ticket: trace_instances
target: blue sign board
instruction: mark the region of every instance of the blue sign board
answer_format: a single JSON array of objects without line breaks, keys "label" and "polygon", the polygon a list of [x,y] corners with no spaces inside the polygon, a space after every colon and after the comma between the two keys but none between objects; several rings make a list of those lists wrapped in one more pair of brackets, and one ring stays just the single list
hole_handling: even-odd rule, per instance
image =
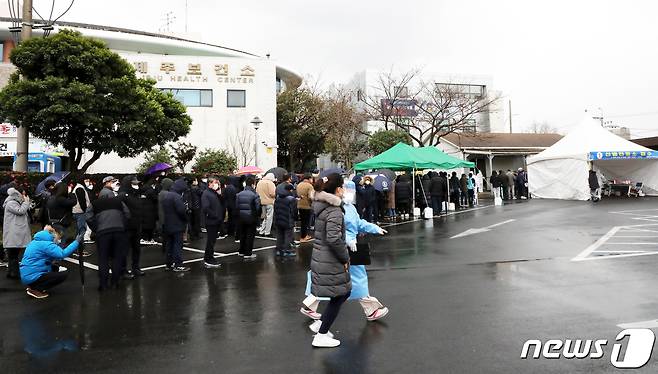
[{"label": "blue sign board", "polygon": [[597,152],[589,152],[589,160],[604,160],[627,159],[658,159],[658,151],[601,151]]}]

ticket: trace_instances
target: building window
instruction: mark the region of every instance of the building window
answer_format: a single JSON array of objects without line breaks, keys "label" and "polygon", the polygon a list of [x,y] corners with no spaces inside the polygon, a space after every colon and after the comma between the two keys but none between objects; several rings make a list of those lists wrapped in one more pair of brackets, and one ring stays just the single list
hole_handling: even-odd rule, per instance
[{"label": "building window", "polygon": [[246,90],[227,90],[227,107],[234,108],[242,108],[246,107]]},{"label": "building window", "polygon": [[477,124],[475,119],[468,119],[464,125],[463,128],[463,132],[468,133],[476,133],[477,131]]},{"label": "building window", "polygon": [[470,99],[478,100],[482,100],[486,95],[486,86],[484,85],[460,84],[448,83],[436,83],[435,85],[437,90],[448,93],[453,93],[457,94],[462,95]]},{"label": "building window", "polygon": [[408,91],[408,87],[404,86],[395,86],[394,89],[394,97],[405,98],[407,98],[409,95]]},{"label": "building window", "polygon": [[165,92],[171,92],[175,99],[176,99],[186,106],[189,107],[213,107],[213,95],[211,89],[170,89],[166,88],[161,90]]}]

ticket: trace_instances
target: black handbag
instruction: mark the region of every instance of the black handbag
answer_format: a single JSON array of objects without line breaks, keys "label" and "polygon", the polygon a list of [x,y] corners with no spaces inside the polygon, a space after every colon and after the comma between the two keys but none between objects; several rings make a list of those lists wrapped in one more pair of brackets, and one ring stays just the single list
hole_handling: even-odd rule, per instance
[{"label": "black handbag", "polygon": [[371,258],[370,247],[369,243],[357,243],[357,250],[358,251],[354,252],[348,249],[350,258],[350,265],[371,265]]}]

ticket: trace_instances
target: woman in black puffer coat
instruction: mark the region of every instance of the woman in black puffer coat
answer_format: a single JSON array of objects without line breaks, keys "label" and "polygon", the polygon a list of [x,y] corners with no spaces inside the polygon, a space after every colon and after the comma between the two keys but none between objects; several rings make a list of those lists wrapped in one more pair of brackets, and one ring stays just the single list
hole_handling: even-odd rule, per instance
[{"label": "woman in black puffer coat", "polygon": [[321,322],[316,321],[310,327],[316,334],[312,343],[313,347],[335,347],[340,345],[340,341],[334,339],[329,329],[335,320],[343,303],[347,300],[351,292],[351,278],[349,272],[349,255],[345,240],[345,233],[344,212],[342,206],[343,181],[339,174],[333,174],[318,180],[314,187],[316,192],[312,206],[316,217],[315,224],[315,240],[312,253],[311,268],[311,293],[317,297],[330,297],[329,306],[322,315]]}]

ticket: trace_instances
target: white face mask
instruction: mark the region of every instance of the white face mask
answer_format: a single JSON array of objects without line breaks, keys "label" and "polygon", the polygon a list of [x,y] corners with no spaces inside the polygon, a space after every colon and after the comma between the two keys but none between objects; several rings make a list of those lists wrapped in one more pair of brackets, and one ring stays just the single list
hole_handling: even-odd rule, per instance
[{"label": "white face mask", "polygon": [[219,189],[219,185],[218,184],[214,184],[211,186],[211,190],[212,189],[216,191]]},{"label": "white face mask", "polygon": [[349,204],[353,204],[355,199],[355,193],[351,191],[348,191],[346,190],[343,195],[343,199],[344,203]]},{"label": "white face mask", "polygon": [[120,185],[117,183],[116,183],[112,185],[112,190],[116,192],[119,191]]},{"label": "white face mask", "polygon": [[367,185],[370,185],[372,183],[369,181],[365,181],[366,186]]},{"label": "white face mask", "polygon": [[136,190],[140,189],[139,188],[139,185],[131,185],[132,188]]},{"label": "white face mask", "polygon": [[208,181],[208,179],[204,178],[202,180],[203,183],[207,183]]},{"label": "white face mask", "polygon": [[85,183],[86,188],[90,190],[94,189],[93,188],[93,184],[89,183]]}]

